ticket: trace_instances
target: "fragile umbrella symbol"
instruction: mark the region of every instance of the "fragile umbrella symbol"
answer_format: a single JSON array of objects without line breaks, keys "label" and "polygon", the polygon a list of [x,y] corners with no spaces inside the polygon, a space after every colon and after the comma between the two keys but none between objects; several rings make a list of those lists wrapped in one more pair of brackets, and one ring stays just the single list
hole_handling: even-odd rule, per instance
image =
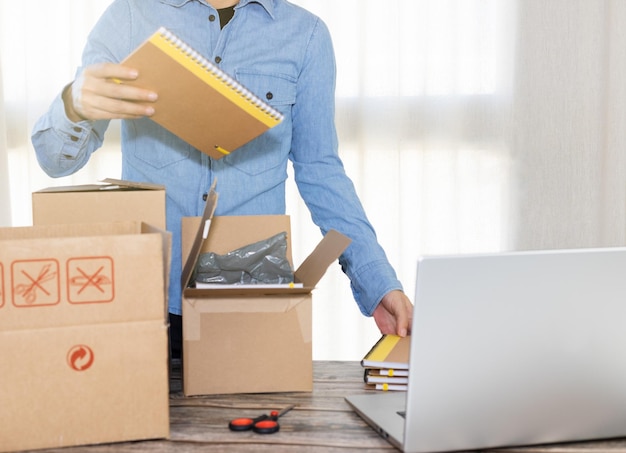
[{"label": "fragile umbrella symbol", "polygon": [[16,293],[22,296],[27,304],[33,304],[37,298],[37,291],[38,289],[47,295],[51,295],[41,284],[56,277],[56,272],[50,272],[51,265],[49,264],[43,266],[36,279],[33,279],[28,273],[23,270],[20,271],[26,278],[30,280],[31,284],[19,284],[16,288]]}]

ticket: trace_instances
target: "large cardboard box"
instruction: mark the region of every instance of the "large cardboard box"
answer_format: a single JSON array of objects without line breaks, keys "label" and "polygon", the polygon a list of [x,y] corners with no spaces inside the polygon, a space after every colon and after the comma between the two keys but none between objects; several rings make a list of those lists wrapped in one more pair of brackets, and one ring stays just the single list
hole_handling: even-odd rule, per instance
[{"label": "large cardboard box", "polygon": [[[221,289],[184,288],[182,303],[183,319],[183,392],[187,395],[301,391],[311,391],[313,383],[312,368],[312,291],[331,263],[337,259],[351,241],[336,231],[330,231],[314,251],[295,272],[295,280],[303,285],[299,288],[239,288],[232,286]],[[187,259],[182,282],[188,282],[199,253],[210,251],[221,254],[267,238],[281,232],[287,232],[290,238],[290,221],[288,216],[215,216],[209,221],[206,211],[205,218],[184,218],[182,226],[183,242],[183,256]],[[287,255],[294,268],[289,245]]]},{"label": "large cardboard box", "polygon": [[104,179],[101,184],[76,185],[72,186],[51,187],[34,192],[32,198],[33,224],[40,225],[97,222],[109,222],[133,220],[139,220],[162,229],[166,229],[165,187],[159,185],[111,179]]},{"label": "large cardboard box", "polygon": [[169,437],[169,393],[166,310],[166,302],[171,234],[141,222],[104,223],[0,228],[0,347],[2,351],[0,363],[0,451],[24,450]]}]

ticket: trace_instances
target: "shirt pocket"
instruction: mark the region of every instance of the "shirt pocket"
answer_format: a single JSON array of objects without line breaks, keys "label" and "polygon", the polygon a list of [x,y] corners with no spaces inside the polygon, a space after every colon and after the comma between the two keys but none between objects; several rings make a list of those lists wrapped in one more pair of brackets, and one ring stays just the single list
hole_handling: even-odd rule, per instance
[{"label": "shirt pocket", "polygon": [[250,176],[264,175],[271,170],[277,171],[277,177],[283,174],[291,144],[291,109],[296,99],[296,78],[283,74],[262,72],[249,69],[239,69],[235,71],[235,78],[250,91],[283,114],[284,118],[282,122],[255,139],[221,160],[224,165],[234,167],[239,171]]},{"label": "shirt pocket", "polygon": [[280,108],[281,106],[285,108],[294,104],[296,97],[296,78],[289,75],[277,73],[268,73],[250,69],[241,68],[234,71],[237,80],[253,93],[267,103],[278,109],[285,115],[289,112],[283,112]]},{"label": "shirt pocket", "polygon": [[181,139],[176,136],[147,118],[127,122],[126,134],[128,137],[127,146],[133,159],[141,165],[146,165],[155,169],[162,169],[188,159],[193,148]]}]

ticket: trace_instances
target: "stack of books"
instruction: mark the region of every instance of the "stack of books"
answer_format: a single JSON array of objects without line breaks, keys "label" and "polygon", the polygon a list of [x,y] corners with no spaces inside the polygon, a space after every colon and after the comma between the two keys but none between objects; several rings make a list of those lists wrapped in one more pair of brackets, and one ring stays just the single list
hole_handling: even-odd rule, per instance
[{"label": "stack of books", "polygon": [[383,335],[363,358],[361,364],[364,369],[364,378],[366,389],[386,391],[407,391],[409,371],[409,360],[410,336],[402,337],[395,335]]}]

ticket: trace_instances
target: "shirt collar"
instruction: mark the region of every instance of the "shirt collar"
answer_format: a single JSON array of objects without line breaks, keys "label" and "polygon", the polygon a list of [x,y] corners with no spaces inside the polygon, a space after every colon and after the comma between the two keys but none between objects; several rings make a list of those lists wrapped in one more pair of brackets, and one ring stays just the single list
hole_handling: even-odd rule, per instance
[{"label": "shirt collar", "polygon": [[[253,3],[257,3],[261,5],[272,18],[274,18],[274,0],[240,0],[236,8],[244,7],[248,4]],[[195,0],[160,0],[162,4],[163,3],[176,7],[184,6],[182,5]],[[197,0],[202,1],[204,0]]]}]

